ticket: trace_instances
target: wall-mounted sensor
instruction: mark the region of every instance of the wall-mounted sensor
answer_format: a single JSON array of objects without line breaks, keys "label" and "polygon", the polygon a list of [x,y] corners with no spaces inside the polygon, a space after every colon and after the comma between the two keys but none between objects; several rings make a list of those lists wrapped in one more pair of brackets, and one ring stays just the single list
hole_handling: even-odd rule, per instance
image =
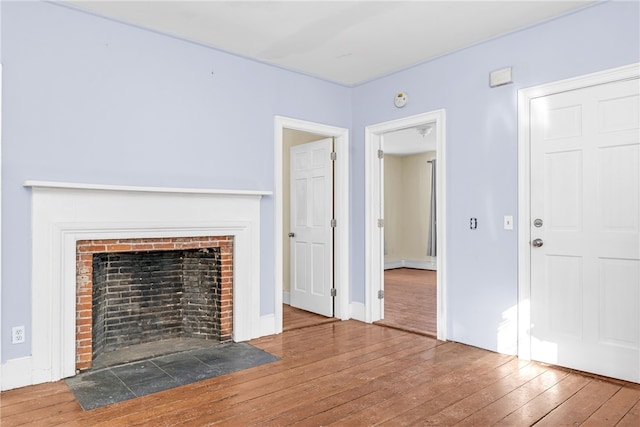
[{"label": "wall-mounted sensor", "polygon": [[394,98],[394,105],[399,108],[400,108],[404,107],[407,103],[408,101],[408,97],[406,93],[404,92],[398,92]]},{"label": "wall-mounted sensor", "polygon": [[504,85],[512,83],[512,67],[507,67],[502,69],[496,70],[490,73],[490,87],[495,87]]}]

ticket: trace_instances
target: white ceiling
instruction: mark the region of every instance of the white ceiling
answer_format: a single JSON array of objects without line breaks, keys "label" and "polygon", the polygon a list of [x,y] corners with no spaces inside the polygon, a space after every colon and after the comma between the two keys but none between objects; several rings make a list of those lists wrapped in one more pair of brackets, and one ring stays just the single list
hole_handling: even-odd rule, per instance
[{"label": "white ceiling", "polygon": [[386,133],[383,135],[382,148],[385,154],[404,156],[419,153],[431,151],[436,151],[436,137],[437,131],[435,123],[433,124],[425,125]]},{"label": "white ceiling", "polygon": [[560,0],[461,1],[457,0],[387,1],[175,1],[72,0],[65,3],[111,18],[217,48],[221,50],[349,86],[360,84],[428,60],[593,4],[593,0],[566,1]]}]

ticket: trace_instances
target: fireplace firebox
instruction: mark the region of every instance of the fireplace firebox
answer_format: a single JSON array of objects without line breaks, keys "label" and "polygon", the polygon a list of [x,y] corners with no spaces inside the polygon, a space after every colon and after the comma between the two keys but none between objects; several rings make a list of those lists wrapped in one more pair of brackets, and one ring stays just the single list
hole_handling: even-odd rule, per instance
[{"label": "fireplace firebox", "polygon": [[98,355],[133,345],[174,338],[197,338],[222,341],[230,340],[232,335],[233,236],[216,237],[209,237],[108,240],[93,240],[77,241],[77,261],[76,370],[89,369]]}]

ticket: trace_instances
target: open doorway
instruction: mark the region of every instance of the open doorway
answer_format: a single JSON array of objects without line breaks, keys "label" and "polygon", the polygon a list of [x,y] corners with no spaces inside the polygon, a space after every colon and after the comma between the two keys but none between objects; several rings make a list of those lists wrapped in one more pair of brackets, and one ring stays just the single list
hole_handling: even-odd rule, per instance
[{"label": "open doorway", "polygon": [[330,222],[333,217],[333,201],[334,187],[332,154],[334,147],[333,137],[291,129],[283,129],[283,229],[288,238],[283,240],[283,331],[325,323],[334,319],[333,247],[333,229]]},{"label": "open doorway", "polygon": [[[385,212],[385,181],[386,161],[390,159],[389,166],[397,159],[387,156],[390,149],[393,157],[394,148],[389,141],[402,132],[417,134],[419,143],[425,148],[421,132],[435,140],[435,150],[426,149],[421,157],[407,161],[428,162],[437,159],[437,167],[433,169],[436,184],[434,189],[436,202],[434,212],[436,220],[434,228],[437,238],[434,244],[434,256],[426,252],[415,259],[412,255],[395,259],[387,257],[387,267],[401,267],[414,269],[414,273],[434,275],[435,284],[435,329],[427,324],[426,318],[420,329],[440,339],[446,339],[445,285],[446,281],[445,268],[446,226],[445,205],[445,114],[444,109],[366,127],[365,133],[366,155],[366,191],[367,197],[365,201],[366,219],[366,277],[365,296],[366,302],[365,315],[368,322],[384,321],[388,293],[385,287],[385,236],[388,221],[395,221],[389,211]],[[392,237],[390,232],[386,237],[387,248],[386,253],[390,255],[390,245]],[[426,247],[428,228],[420,238],[423,242],[419,246]],[[431,173],[432,163],[426,163],[421,173]],[[417,236],[422,232],[415,227],[409,230]],[[398,209],[407,210],[406,202],[401,202]],[[421,281],[426,284],[428,278],[415,279],[407,279]],[[405,320],[405,329],[413,329],[408,326]],[[425,307],[415,309],[425,311]],[[419,215],[417,207],[414,212]],[[412,203],[417,202],[409,197]]]},{"label": "open doorway", "polygon": [[435,337],[437,332],[437,219],[436,176],[437,170],[436,123],[430,123],[383,134],[381,142],[383,154],[383,212],[384,216],[383,239],[383,262],[384,318],[376,323],[382,325]]},{"label": "open doorway", "polygon": [[333,148],[326,153],[334,152],[331,173],[333,183],[330,195],[332,209],[321,217],[320,223],[331,224],[332,233],[331,256],[325,258],[325,268],[314,270],[331,277],[333,294],[330,312],[323,312],[322,317],[332,319],[348,319],[348,233],[348,130],[325,125],[280,117],[275,118],[275,233],[275,319],[277,332],[281,332],[284,328],[283,322],[292,323],[307,322],[311,317],[308,312],[315,309],[308,307],[301,311],[290,310],[292,284],[291,275],[291,249],[298,232],[291,228],[291,200],[296,191],[289,185],[291,173],[290,169],[291,153],[300,153],[300,147],[304,155],[304,147],[309,147],[311,160],[315,154],[325,150],[323,140]]}]

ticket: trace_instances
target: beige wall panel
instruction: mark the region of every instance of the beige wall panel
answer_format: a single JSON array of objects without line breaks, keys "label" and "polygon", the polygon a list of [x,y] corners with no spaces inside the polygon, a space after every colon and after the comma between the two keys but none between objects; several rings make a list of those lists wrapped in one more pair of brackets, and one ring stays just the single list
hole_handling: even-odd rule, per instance
[{"label": "beige wall panel", "polygon": [[430,209],[431,165],[427,162],[436,157],[436,152],[426,152],[407,156],[399,156],[385,155],[385,232],[386,246],[385,263],[400,260],[425,262],[434,260],[426,255],[426,249]]},{"label": "beige wall panel", "polygon": [[394,261],[402,259],[401,253],[402,235],[402,220],[403,200],[402,157],[390,155],[386,155],[384,159],[384,215],[385,225],[384,229],[385,261]]}]

